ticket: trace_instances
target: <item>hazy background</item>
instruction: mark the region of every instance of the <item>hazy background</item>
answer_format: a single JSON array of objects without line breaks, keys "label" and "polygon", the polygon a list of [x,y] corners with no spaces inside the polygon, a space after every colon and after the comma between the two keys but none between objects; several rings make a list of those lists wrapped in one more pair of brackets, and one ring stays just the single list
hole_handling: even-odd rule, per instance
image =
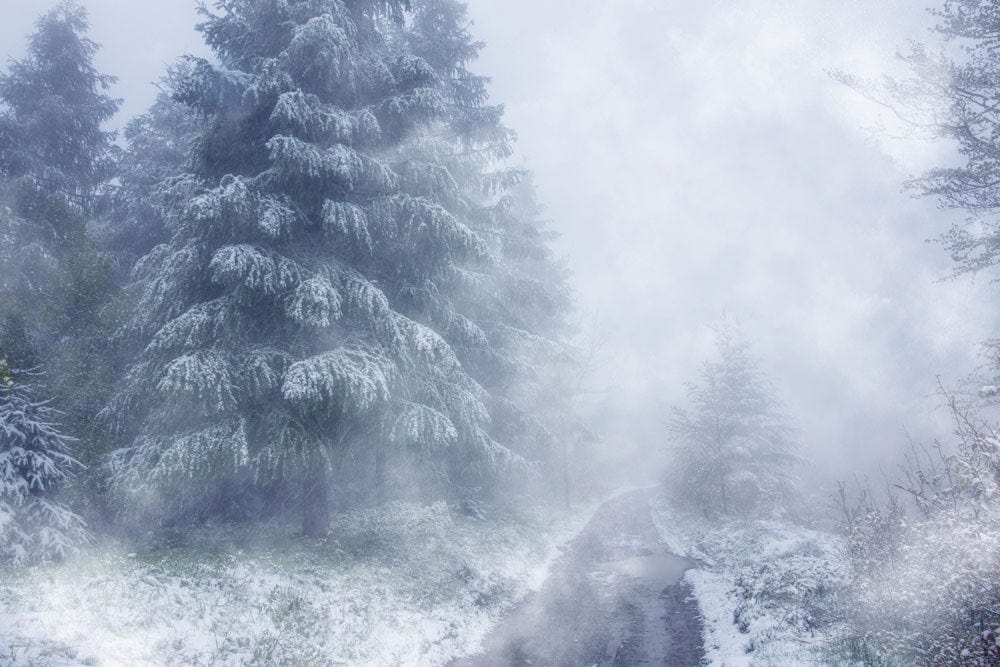
[{"label": "hazy background", "polygon": [[[903,426],[917,439],[944,434],[948,425],[934,395],[937,375],[951,385],[981,363],[977,344],[997,330],[988,305],[995,294],[985,278],[940,282],[952,268],[942,248],[924,241],[947,228],[952,215],[901,192],[901,181],[945,156],[944,146],[886,136],[878,110],[829,78],[829,68],[874,75],[893,67],[894,52],[912,38],[927,39],[931,18],[914,0],[850,1],[804,0],[706,1],[644,0],[471,0],[474,33],[488,44],[475,70],[493,76],[495,100],[505,103],[526,165],[533,169],[552,226],[563,235],[557,248],[571,263],[584,332],[597,331],[604,342],[588,413],[611,447],[631,451],[637,459],[655,455],[664,440],[664,420],[711,347],[710,324],[727,312],[752,338],[797,419],[816,466],[840,475],[886,462],[904,445]],[[121,79],[115,93],[127,99],[120,123],[147,107],[156,93],[152,83],[181,52],[206,53],[195,31],[194,3],[187,0],[88,0],[95,39],[104,45],[98,66]],[[55,3],[0,1],[2,52],[19,55],[34,16]]]}]

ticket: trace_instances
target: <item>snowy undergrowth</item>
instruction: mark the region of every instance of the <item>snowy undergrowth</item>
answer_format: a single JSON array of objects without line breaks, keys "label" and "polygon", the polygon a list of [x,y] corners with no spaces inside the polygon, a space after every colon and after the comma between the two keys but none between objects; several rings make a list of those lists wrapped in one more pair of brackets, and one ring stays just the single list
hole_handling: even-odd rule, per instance
[{"label": "snowy undergrowth", "polygon": [[342,515],[336,522],[336,538],[323,542],[296,541],[291,531],[275,525],[255,532],[253,538],[232,529],[205,529],[182,546],[136,554],[111,543],[92,547],[69,562],[4,573],[0,584],[0,663],[128,665],[155,664],[294,664],[437,665],[473,651],[505,610],[541,583],[560,545],[581,529],[592,512],[526,520],[479,520],[454,514],[442,503],[426,507],[395,502],[379,509]]},{"label": "snowy undergrowth", "polygon": [[842,541],[833,535],[781,521],[710,521],[675,509],[662,497],[652,500],[653,517],[664,543],[676,554],[700,560],[702,565],[686,573],[703,618],[705,651],[709,664],[719,666],[829,664],[829,653],[842,629],[836,613],[838,592],[846,582],[847,568]]}]

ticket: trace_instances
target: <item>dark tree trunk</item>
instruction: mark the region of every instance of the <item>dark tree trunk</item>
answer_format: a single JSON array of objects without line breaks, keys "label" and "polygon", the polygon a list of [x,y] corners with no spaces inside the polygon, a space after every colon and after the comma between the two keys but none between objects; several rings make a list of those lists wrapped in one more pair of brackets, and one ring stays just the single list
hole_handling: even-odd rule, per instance
[{"label": "dark tree trunk", "polygon": [[330,519],[329,492],[326,465],[321,465],[307,475],[303,483],[303,532],[306,537],[313,538],[323,538],[329,534]]},{"label": "dark tree trunk", "polygon": [[386,467],[385,454],[381,445],[376,445],[375,462],[375,497],[376,503],[380,505],[386,502],[387,493],[386,492]]},{"label": "dark tree trunk", "polygon": [[343,513],[351,510],[351,479],[350,475],[351,465],[347,455],[343,453],[336,457],[333,467],[333,483],[330,492],[332,493],[331,502],[332,507],[339,513]]},{"label": "dark tree trunk", "polygon": [[569,454],[565,427],[562,435],[563,439],[562,456],[564,501],[566,510],[569,510],[571,506],[570,497],[570,471]]},{"label": "dark tree trunk", "polygon": [[728,507],[727,488],[725,475],[724,474],[720,476],[720,485],[723,514],[728,515]]},{"label": "dark tree trunk", "polygon": [[279,478],[264,488],[263,507],[263,512],[266,517],[273,517],[281,514],[285,507],[285,504],[288,494],[287,482],[283,479]]}]

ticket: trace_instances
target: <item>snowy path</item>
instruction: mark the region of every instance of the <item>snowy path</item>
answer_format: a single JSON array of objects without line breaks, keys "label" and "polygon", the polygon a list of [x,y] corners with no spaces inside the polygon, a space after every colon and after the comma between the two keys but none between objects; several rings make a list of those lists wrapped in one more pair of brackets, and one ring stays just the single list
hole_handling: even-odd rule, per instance
[{"label": "snowy path", "polygon": [[565,553],[555,562],[543,588],[527,598],[485,639],[483,652],[452,664],[458,667],[488,665],[614,665],[654,664],[681,667],[700,664],[702,635],[696,603],[689,598],[688,588],[681,581],[684,571],[694,563],[667,553],[661,544],[650,515],[648,491],[635,491],[616,497],[603,505],[580,535],[566,546]]}]

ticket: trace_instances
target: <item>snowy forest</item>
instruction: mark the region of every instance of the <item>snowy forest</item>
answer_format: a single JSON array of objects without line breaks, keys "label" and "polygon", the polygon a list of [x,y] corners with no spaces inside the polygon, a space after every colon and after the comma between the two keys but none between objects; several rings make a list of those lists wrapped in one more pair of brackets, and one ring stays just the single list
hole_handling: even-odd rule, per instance
[{"label": "snowy forest", "polygon": [[981,0],[785,3],[538,3],[527,0],[152,0],[127,6],[112,0],[0,1],[4,61],[0,67],[0,665],[1000,665],[1000,312],[995,307],[1000,257],[1000,4]]}]

